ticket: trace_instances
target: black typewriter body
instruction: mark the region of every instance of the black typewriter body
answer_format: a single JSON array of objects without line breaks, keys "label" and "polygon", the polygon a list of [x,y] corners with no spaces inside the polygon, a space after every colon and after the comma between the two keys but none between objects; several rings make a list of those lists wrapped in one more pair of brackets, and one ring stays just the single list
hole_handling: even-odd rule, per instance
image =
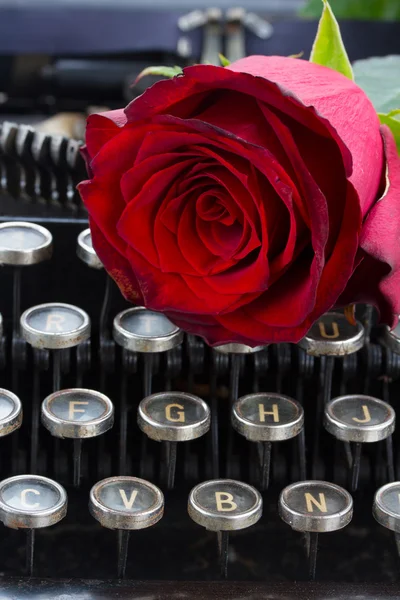
[{"label": "black typewriter body", "polygon": [[[25,570],[26,530],[0,526],[0,598],[97,600],[109,598],[159,600],[212,599],[219,600],[353,599],[362,600],[400,598],[400,562],[393,532],[376,522],[371,513],[375,491],[391,480],[400,480],[400,435],[398,427],[392,435],[393,463],[387,459],[387,443],[363,444],[357,491],[352,492],[354,511],[352,522],[344,529],[319,535],[316,581],[310,581],[304,537],[281,520],[278,510],[279,495],[286,486],[303,478],[296,438],[272,444],[270,484],[262,493],[263,515],[256,525],[230,534],[228,576],[221,580],[216,533],[194,523],[188,515],[188,495],[199,482],[228,477],[259,488],[260,472],[256,445],[234,431],[231,422],[232,389],[238,379],[238,396],[260,392],[276,392],[298,400],[305,412],[306,479],[329,481],[350,490],[350,470],[344,444],[326,431],[322,424],[323,402],[329,368],[331,380],[330,399],[346,394],[365,394],[384,400],[396,410],[399,392],[400,356],[386,345],[384,331],[370,307],[358,305],[356,315],[366,330],[366,343],[356,353],[329,359],[309,355],[296,344],[271,345],[257,353],[240,356],[235,362],[229,355],[216,353],[199,339],[187,335],[180,346],[152,358],[151,392],[179,391],[198,395],[211,409],[211,428],[204,436],[189,442],[178,442],[174,489],[165,486],[167,466],[162,444],[147,438],[137,425],[137,407],[149,389],[148,366],[143,354],[126,351],[113,341],[113,318],[129,306],[103,270],[91,268],[77,256],[77,238],[88,226],[87,217],[74,187],[86,174],[79,152],[80,142],[61,136],[35,132],[37,113],[50,115],[60,110],[79,110],[99,96],[95,84],[87,88],[89,95],[73,99],[80,79],[68,83],[69,66],[60,61],[53,63],[52,77],[59,77],[58,88],[50,87],[50,96],[36,95],[31,105],[25,88],[12,88],[1,110],[0,163],[0,223],[19,221],[36,223],[49,230],[53,238],[52,258],[36,265],[0,268],[0,313],[3,318],[3,337],[0,341],[0,387],[14,392],[22,401],[23,419],[20,429],[0,438],[0,481],[15,475],[32,474],[46,476],[65,487],[69,499],[66,517],[55,525],[36,530],[33,576]],[[89,512],[89,492],[94,484],[105,478],[121,475],[140,477],[160,487],[165,497],[164,517],[154,526],[131,532],[125,578],[117,578],[118,532],[101,526]],[[80,483],[74,486],[73,440],[54,438],[41,422],[40,411],[43,400],[54,390],[54,360],[59,361],[61,389],[81,387],[102,392],[110,398],[115,408],[115,424],[109,431],[82,443]],[[22,339],[18,325],[21,312],[46,302],[65,302],[87,311],[91,321],[91,338],[75,347],[54,352],[34,349]],[[277,33],[269,50],[250,36],[247,40],[252,53],[294,53],[302,51],[316,24],[304,24],[301,42],[292,37],[283,50],[274,40],[288,39],[288,20],[275,24]],[[107,101],[110,107],[120,106],[124,100],[123,83],[132,70],[122,68],[120,78]],[[175,60],[175,40],[159,49],[157,57]],[[393,49],[398,39],[388,24],[386,42]],[[194,32],[192,42],[198,56],[201,48],[200,32]],[[361,24],[368,38],[370,24]],[[60,56],[72,55],[63,48]]]},{"label": "black typewriter body", "polygon": [[[211,432],[196,441],[178,444],[176,481],[173,491],[163,489],[165,470],[160,444],[150,439],[143,450],[143,435],[136,423],[138,405],[143,395],[144,364],[141,356],[127,353],[112,342],[111,319],[127,305],[114,284],[105,320],[101,315],[107,275],[82,263],[76,255],[76,238],[87,225],[86,218],[34,218],[34,222],[42,224],[53,234],[54,248],[52,259],[35,266],[21,267],[21,310],[46,302],[63,301],[87,310],[93,324],[90,345],[62,351],[61,388],[82,387],[104,391],[115,405],[115,425],[108,433],[84,442],[80,488],[72,486],[72,440],[56,440],[39,422],[38,412],[41,402],[52,390],[52,358],[46,350],[34,351],[25,343],[13,341],[13,267],[2,267],[1,306],[5,329],[0,386],[14,391],[22,400],[24,416],[21,429],[1,439],[1,478],[32,472],[50,477],[65,486],[68,494],[68,512],[64,521],[36,533],[34,579],[24,576],[25,531],[2,527],[0,546],[3,597],[50,598],[72,593],[72,597],[171,598],[193,597],[240,598],[338,598],[376,598],[399,597],[398,575],[399,565],[392,533],[374,521],[371,510],[374,492],[388,480],[383,441],[364,448],[358,490],[354,494],[354,516],[351,525],[340,531],[320,535],[317,582],[309,582],[303,537],[280,520],[277,505],[279,493],[287,484],[300,479],[297,445],[292,441],[273,444],[270,488],[263,493],[263,516],[257,525],[231,535],[228,581],[220,581],[215,534],[193,523],[187,515],[187,499],[191,488],[198,482],[225,476],[257,486],[259,475],[254,445],[235,433],[231,445],[229,358],[216,355],[199,340],[187,339],[180,348],[164,353],[155,361],[152,391],[173,390],[190,391],[202,397],[212,408],[212,418],[217,421],[218,452],[212,451]],[[321,359],[309,356],[295,345],[280,344],[240,360],[239,396],[259,390],[283,393],[299,400],[304,407],[307,454],[307,478],[331,481],[348,488],[349,473],[342,444],[323,429],[318,411],[318,397],[321,393]],[[117,533],[100,526],[88,512],[89,488],[100,479],[121,474],[140,476],[162,487],[165,495],[165,515],[156,526],[132,533],[126,579],[116,580]],[[373,326],[369,343],[356,354],[334,360],[332,398],[344,393],[366,393],[389,401],[396,408],[400,362],[397,355],[380,343],[381,328]],[[393,436],[396,480],[400,478],[399,441],[397,431]],[[359,306],[357,315],[368,326],[369,311]],[[318,456],[314,450],[316,434],[319,438]]]}]

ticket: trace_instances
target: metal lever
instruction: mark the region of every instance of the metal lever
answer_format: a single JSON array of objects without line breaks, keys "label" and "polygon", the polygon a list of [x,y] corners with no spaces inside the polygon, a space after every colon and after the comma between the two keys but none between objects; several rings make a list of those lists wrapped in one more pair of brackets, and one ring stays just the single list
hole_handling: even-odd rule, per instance
[{"label": "metal lever", "polygon": [[229,61],[233,62],[246,56],[246,49],[245,28],[261,39],[267,39],[273,35],[273,28],[270,23],[255,13],[250,12],[246,12],[245,8],[241,7],[229,8],[226,13],[226,55]]},{"label": "metal lever", "polygon": [[[223,50],[223,41],[222,36],[223,32],[222,23],[222,11],[218,8],[210,8],[204,11],[196,10],[191,12],[181,17],[178,21],[178,27],[184,34],[200,27],[204,28],[203,46],[200,61],[203,64],[207,64],[220,65],[219,55]],[[188,38],[181,38],[178,42],[178,52],[181,56],[184,50],[185,58],[188,53],[187,48]]]}]

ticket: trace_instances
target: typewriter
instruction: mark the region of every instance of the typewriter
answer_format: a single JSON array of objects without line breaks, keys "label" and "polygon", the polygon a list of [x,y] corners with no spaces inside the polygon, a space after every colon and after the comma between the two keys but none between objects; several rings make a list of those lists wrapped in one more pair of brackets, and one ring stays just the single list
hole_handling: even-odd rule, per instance
[{"label": "typewriter", "polygon": [[[84,86],[82,77],[96,62],[99,72],[113,72],[114,86],[108,86],[107,107],[119,106],[136,92],[127,83],[145,66],[156,62],[151,47],[128,48],[122,33],[106,61],[96,48],[62,47],[68,36],[60,33],[60,48],[49,62],[31,65],[31,89],[12,67],[0,114],[0,522],[0,599],[203,599],[383,599],[400,597],[400,441],[396,421],[400,368],[400,327],[392,332],[379,325],[373,307],[357,305],[355,326],[341,312],[325,314],[298,345],[281,344],[255,348],[232,344],[211,349],[195,336],[186,336],[160,314],[127,304],[103,268],[92,247],[85,210],[76,191],[76,184],[87,176],[80,153],[83,119],[101,93],[93,80]],[[299,25],[306,32],[296,48],[282,51],[282,30],[289,31],[290,18],[275,21],[244,10],[228,13],[201,10],[167,12],[174,34],[159,41],[158,58],[182,65],[222,52],[231,58],[248,53],[288,53],[305,49],[312,23]],[[23,52],[51,54],[46,37],[33,34]],[[137,14],[138,28],[149,17],[145,10]],[[0,47],[3,63],[11,58]]]}]

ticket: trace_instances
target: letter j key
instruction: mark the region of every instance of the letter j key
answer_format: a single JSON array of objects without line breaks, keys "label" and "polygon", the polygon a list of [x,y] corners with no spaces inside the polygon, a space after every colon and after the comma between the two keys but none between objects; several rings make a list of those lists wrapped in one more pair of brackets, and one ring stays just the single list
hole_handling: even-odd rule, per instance
[{"label": "letter j key", "polygon": [[395,412],[389,404],[371,396],[359,395],[347,395],[338,397],[326,404],[324,416],[324,426],[327,431],[340,440],[354,443],[352,466],[351,486],[353,491],[357,490],[361,458],[362,443],[372,443],[386,439],[388,474],[394,472],[393,461],[393,454],[391,436],[395,428]]}]

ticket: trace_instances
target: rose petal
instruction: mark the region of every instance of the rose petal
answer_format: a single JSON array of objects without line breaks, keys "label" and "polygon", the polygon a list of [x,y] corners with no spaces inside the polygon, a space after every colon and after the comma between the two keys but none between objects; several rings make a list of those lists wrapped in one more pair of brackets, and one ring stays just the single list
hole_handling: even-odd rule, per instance
[{"label": "rose petal", "polygon": [[392,133],[387,126],[381,126],[381,132],[383,137],[387,170],[384,174],[387,187],[383,196],[379,198],[369,213],[362,228],[360,243],[360,257],[361,261],[348,283],[344,292],[338,301],[338,305],[344,305],[353,302],[367,302],[376,306],[380,312],[381,320],[389,325],[394,326],[400,313],[400,202],[400,160]]}]

